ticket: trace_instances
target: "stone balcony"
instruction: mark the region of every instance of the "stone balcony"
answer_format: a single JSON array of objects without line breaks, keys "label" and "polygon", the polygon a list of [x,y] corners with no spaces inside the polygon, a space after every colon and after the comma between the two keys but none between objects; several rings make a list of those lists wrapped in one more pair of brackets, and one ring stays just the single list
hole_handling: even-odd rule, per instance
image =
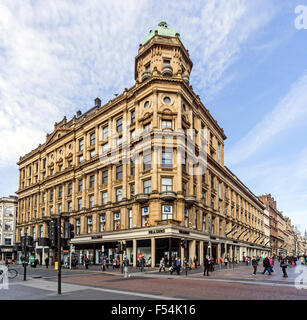
[{"label": "stone balcony", "polygon": [[168,77],[172,77],[173,73],[173,70],[171,66],[164,66],[162,69],[162,75]]},{"label": "stone balcony", "polygon": [[189,196],[185,196],[185,201],[189,206],[193,205],[196,201],[196,196],[194,195],[187,195]]},{"label": "stone balcony", "polygon": [[139,195],[138,193],[135,197],[135,200],[140,203],[143,203],[149,200],[149,194],[141,193]]},{"label": "stone balcony", "polygon": [[144,71],[141,76],[142,81],[144,81],[150,78],[151,76],[151,72],[149,71]]},{"label": "stone balcony", "polygon": [[161,197],[162,200],[167,201],[172,201],[176,200],[176,193],[172,191],[164,191],[166,192],[162,192],[160,197]]}]

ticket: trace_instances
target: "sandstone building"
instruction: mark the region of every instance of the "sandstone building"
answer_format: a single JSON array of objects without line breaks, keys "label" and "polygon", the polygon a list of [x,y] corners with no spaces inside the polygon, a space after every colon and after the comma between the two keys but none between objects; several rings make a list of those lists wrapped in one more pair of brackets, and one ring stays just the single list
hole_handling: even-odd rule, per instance
[{"label": "sandstone building", "polygon": [[[64,119],[54,125],[54,131],[47,135],[45,142],[19,160],[18,218],[17,239],[26,234],[33,236],[36,241],[35,254],[42,261],[48,254],[52,256],[53,252],[39,240],[48,237],[48,221],[65,211],[75,227],[75,238],[71,241],[75,248],[75,253],[80,260],[85,253],[93,263],[98,263],[103,254],[109,257],[116,255],[116,244],[120,241],[126,243],[126,253],[132,264],[136,265],[138,254],[142,253],[150,264],[156,265],[164,254],[191,258],[198,257],[200,263],[207,252],[217,259],[223,257],[242,259],[244,255],[263,255],[270,250],[265,244],[264,205],[224,164],[224,149],[225,133],[200,100],[189,83],[193,63],[179,35],[163,21],[146,36],[135,59],[135,85],[104,105],[98,97],[93,107],[84,114],[79,113],[70,120]],[[184,238],[188,246],[182,249],[180,242]]]}]

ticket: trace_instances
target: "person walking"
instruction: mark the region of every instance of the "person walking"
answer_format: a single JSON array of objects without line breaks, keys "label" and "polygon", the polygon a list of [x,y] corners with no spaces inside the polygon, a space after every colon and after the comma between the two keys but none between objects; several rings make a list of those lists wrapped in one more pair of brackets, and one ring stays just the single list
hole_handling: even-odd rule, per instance
[{"label": "person walking", "polygon": [[106,271],[106,258],[104,257],[102,261],[102,271]]},{"label": "person walking", "polygon": [[264,269],[262,273],[262,274],[266,274],[265,273],[267,270],[270,276],[271,274],[271,269],[270,262],[268,257],[265,257],[264,261],[263,259],[263,265]]},{"label": "person walking", "polygon": [[209,276],[210,260],[208,255],[206,255],[204,261],[204,276],[205,276],[207,272],[207,276]]},{"label": "person walking", "polygon": [[49,266],[49,257],[46,257],[45,260],[45,264],[47,269]]},{"label": "person walking", "polygon": [[160,273],[163,268],[164,272],[166,272],[165,267],[165,259],[163,256],[160,261],[160,266],[159,271]]},{"label": "person walking", "polygon": [[248,259],[249,261],[248,257],[245,257],[245,262],[247,267],[248,265]]},{"label": "person walking", "polygon": [[85,266],[87,270],[89,265],[89,260],[86,256],[85,259]]},{"label": "person walking", "polygon": [[196,256],[195,258],[194,256],[194,262],[195,270],[197,267],[198,261]]},{"label": "person walking", "polygon": [[288,265],[287,259],[284,257],[283,256],[280,262],[280,267],[282,268],[283,276],[284,277],[288,277],[286,270]]},{"label": "person walking", "polygon": [[124,265],[124,277],[127,278],[129,277],[128,266],[129,268],[129,261],[127,257],[125,255],[123,263]]},{"label": "person walking", "polygon": [[252,263],[253,268],[254,270],[253,275],[256,275],[257,271],[258,261],[255,256],[253,256]]},{"label": "person walking", "polygon": [[271,273],[275,271],[273,269],[274,263],[272,258],[269,258],[270,268]]},{"label": "person walking", "polygon": [[224,263],[227,269],[228,260],[227,256],[226,258],[225,256]]},{"label": "person walking", "polygon": [[176,258],[176,269],[177,275],[179,275],[181,270],[181,262],[180,258]]},{"label": "person walking", "polygon": [[142,256],[141,263],[141,272],[145,272],[145,260],[144,256]]}]

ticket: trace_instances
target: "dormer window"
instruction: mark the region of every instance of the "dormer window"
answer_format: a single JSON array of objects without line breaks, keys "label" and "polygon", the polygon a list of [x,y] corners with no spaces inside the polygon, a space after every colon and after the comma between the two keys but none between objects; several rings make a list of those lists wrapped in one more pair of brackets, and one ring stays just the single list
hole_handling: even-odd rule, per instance
[{"label": "dormer window", "polygon": [[163,59],[163,65],[164,67],[169,66],[170,66],[170,59]]},{"label": "dormer window", "polygon": [[149,63],[145,65],[145,70],[146,72],[150,72],[150,63]]}]

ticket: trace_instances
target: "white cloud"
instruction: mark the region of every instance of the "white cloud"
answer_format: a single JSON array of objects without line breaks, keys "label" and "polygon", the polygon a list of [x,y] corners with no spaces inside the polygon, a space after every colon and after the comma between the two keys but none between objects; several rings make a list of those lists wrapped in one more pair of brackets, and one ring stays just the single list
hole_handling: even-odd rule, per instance
[{"label": "white cloud", "polygon": [[278,134],[301,123],[305,124],[307,122],[303,122],[307,115],[307,71],[302,77],[295,82],[287,94],[280,101],[273,110],[266,114],[263,120],[258,123],[251,131],[247,133],[245,137],[238,141],[232,149],[226,154],[225,158],[226,164],[235,165],[244,161],[252,156],[264,146],[275,139]]},{"label": "white cloud", "polygon": [[31,2],[8,0],[0,3],[0,140],[1,146],[0,167],[4,168],[16,162],[20,156],[28,152],[44,141],[46,133],[52,131],[54,121],[60,121],[64,115],[70,116],[78,109],[88,109],[96,96],[100,96],[104,102],[113,97],[113,93],[119,93],[126,87],[133,85],[134,79],[134,57],[137,53],[138,45],[149,30],[161,19],[165,19],[179,32],[195,63],[191,79],[197,90],[215,93],[221,86],[220,79],[225,71],[239,55],[242,46],[246,40],[272,17],[272,11],[268,1],[259,0],[257,5],[265,7],[262,11],[255,10],[255,5],[246,0],[214,0],[189,2],[157,1],[138,1],[134,0],[117,2],[92,0],[88,1],[35,1]]}]

